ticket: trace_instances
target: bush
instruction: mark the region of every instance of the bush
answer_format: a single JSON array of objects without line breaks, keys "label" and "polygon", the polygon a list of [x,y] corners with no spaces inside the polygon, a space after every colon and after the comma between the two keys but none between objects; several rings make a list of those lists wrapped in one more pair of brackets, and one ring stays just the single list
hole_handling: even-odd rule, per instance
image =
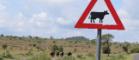
[{"label": "bush", "polygon": [[87,58],[82,55],[77,55],[77,59],[78,58],[81,60],[85,60]]},{"label": "bush", "polygon": [[61,45],[58,50],[60,51],[58,52],[63,52],[63,47]]},{"label": "bush", "polygon": [[44,53],[42,54],[33,56],[31,59],[28,60],[51,60],[50,57],[46,56],[48,55]]},{"label": "bush", "polygon": [[65,60],[76,60],[75,57],[71,56],[66,56],[62,59]]},{"label": "bush", "polygon": [[63,46],[61,46],[53,45],[52,48],[52,50],[50,51],[55,52],[63,52],[64,51],[63,48],[64,50]]},{"label": "bush", "polygon": [[0,59],[0,60],[4,60],[1,56]]},{"label": "bush", "polygon": [[123,46],[122,48],[124,52],[128,53],[128,47],[127,46]]},{"label": "bush", "polygon": [[139,53],[139,48],[133,48],[132,50],[131,48],[131,53]]},{"label": "bush", "polygon": [[111,55],[108,60],[126,60],[126,59],[125,55],[121,54],[117,54],[115,55]]},{"label": "bush", "polygon": [[111,52],[111,51],[110,47],[103,47],[103,52],[104,54],[108,54],[108,57],[109,55]]},{"label": "bush", "polygon": [[57,45],[53,45],[52,50],[53,52],[57,52],[59,49]]},{"label": "bush", "polygon": [[13,57],[8,50],[5,50],[5,51],[2,55],[3,58],[9,58],[13,59]]},{"label": "bush", "polygon": [[[10,54],[6,54],[8,55],[3,55],[4,58],[9,58],[13,59],[13,56]],[[1,58],[0,57],[0,59],[1,59]]]},{"label": "bush", "polygon": [[88,53],[87,56],[90,57],[95,57],[95,55],[91,53]]},{"label": "bush", "polygon": [[28,51],[29,52],[25,54],[28,55],[33,55],[33,51],[32,53],[33,49],[31,49]]}]

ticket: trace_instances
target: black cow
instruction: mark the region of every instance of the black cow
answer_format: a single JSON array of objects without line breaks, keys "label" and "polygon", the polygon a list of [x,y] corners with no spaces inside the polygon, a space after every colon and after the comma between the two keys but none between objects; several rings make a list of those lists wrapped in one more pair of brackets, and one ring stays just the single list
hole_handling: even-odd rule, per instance
[{"label": "black cow", "polygon": [[60,52],[60,56],[63,57],[64,56],[64,52]]},{"label": "black cow", "polygon": [[54,57],[56,53],[54,52],[52,52],[50,53],[51,57]]},{"label": "black cow", "polygon": [[68,52],[67,55],[70,56],[73,54],[70,52]]},{"label": "black cow", "polygon": [[104,18],[104,16],[109,14],[108,11],[103,11],[105,12],[91,12],[90,14],[91,24],[92,22],[95,23],[95,21],[98,17],[99,20],[99,23],[102,23]]},{"label": "black cow", "polygon": [[58,52],[57,51],[56,56],[59,56],[60,54],[60,52]]}]

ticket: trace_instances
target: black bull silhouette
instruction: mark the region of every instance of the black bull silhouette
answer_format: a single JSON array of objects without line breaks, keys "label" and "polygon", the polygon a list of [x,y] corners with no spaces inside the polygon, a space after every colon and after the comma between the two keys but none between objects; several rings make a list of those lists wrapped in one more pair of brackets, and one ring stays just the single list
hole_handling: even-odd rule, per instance
[{"label": "black bull silhouette", "polygon": [[95,23],[95,21],[98,17],[99,21],[99,23],[103,23],[104,16],[109,14],[108,11],[103,11],[105,12],[91,12],[90,14],[90,18],[89,16],[91,24],[92,22]]}]

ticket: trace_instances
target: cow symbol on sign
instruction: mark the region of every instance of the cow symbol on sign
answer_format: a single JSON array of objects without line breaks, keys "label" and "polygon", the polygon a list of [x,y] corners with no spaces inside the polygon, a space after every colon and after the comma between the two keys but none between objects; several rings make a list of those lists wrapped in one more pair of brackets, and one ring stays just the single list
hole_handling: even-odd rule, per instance
[{"label": "cow symbol on sign", "polygon": [[109,14],[108,11],[103,11],[105,12],[91,12],[89,17],[91,24],[92,22],[95,23],[95,21],[98,17],[99,20],[99,23],[103,23],[104,16]]}]

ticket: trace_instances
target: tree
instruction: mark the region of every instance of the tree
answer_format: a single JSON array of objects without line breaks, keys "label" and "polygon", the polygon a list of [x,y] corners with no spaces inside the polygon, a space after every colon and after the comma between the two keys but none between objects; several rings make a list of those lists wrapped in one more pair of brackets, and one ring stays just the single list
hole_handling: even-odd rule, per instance
[{"label": "tree", "polygon": [[63,52],[63,46],[59,46],[59,52]]},{"label": "tree", "polygon": [[50,36],[50,40],[54,40],[54,37],[52,36]]},{"label": "tree", "polygon": [[63,46],[61,46],[53,45],[52,48],[51,52],[52,51],[50,54],[53,58],[55,55],[57,56],[61,55],[62,57],[64,54]]},{"label": "tree", "polygon": [[112,34],[106,34],[102,35],[102,41],[103,43],[107,43],[111,42],[114,37]]},{"label": "tree", "polygon": [[128,54],[130,43],[126,42],[125,41],[122,47],[123,51],[127,53]]},{"label": "tree", "polygon": [[52,52],[57,52],[59,49],[60,48],[56,45],[53,45],[52,48]]},{"label": "tree", "polygon": [[1,34],[0,37],[4,37],[4,34]]},{"label": "tree", "polygon": [[30,39],[34,38],[30,35],[27,37]]},{"label": "tree", "polygon": [[8,58],[13,58],[8,49],[8,45],[7,44],[3,44],[2,47],[4,50],[3,57]]},{"label": "tree", "polygon": [[108,57],[111,52],[110,45],[111,47],[111,42],[114,37],[112,34],[105,34],[103,35],[102,36],[103,49],[103,53],[105,54],[108,54]]},{"label": "tree", "polygon": [[8,45],[7,44],[3,44],[5,45],[2,45],[2,48],[5,50],[7,50]]},{"label": "tree", "polygon": [[9,45],[5,44],[3,46],[2,44],[2,49],[3,47],[4,51],[3,55],[6,56],[7,56],[7,53],[8,49],[7,51],[8,46]]}]

